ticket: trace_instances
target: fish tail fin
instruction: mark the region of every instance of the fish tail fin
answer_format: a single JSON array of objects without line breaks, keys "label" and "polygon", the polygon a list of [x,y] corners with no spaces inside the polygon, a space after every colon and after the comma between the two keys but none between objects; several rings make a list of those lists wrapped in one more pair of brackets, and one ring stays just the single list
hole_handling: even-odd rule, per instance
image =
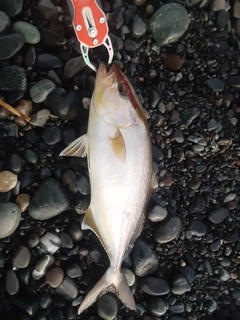
[{"label": "fish tail fin", "polygon": [[99,299],[103,295],[108,292],[112,292],[121,300],[124,305],[130,309],[135,310],[136,308],[134,299],[125,277],[123,273],[119,269],[117,272],[110,266],[108,270],[91,290],[87,295],[81,304],[78,310],[78,314],[80,314]]}]

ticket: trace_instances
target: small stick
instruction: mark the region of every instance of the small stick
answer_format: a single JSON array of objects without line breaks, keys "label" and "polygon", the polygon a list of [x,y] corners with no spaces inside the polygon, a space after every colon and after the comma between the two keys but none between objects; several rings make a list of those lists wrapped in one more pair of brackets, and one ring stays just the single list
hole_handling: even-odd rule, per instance
[{"label": "small stick", "polygon": [[25,121],[28,122],[30,121],[30,117],[27,116],[23,114],[14,108],[10,105],[6,103],[0,99],[0,106],[1,106],[6,109],[13,114],[21,118]]}]

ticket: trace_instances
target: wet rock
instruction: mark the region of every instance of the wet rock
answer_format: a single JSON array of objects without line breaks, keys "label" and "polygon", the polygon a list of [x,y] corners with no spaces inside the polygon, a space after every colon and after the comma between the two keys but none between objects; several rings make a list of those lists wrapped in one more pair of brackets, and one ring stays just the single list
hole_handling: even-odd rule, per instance
[{"label": "wet rock", "polygon": [[51,80],[47,79],[42,79],[31,87],[29,92],[33,102],[37,103],[41,103],[45,101],[47,97],[56,87],[54,83]]},{"label": "wet rock", "polygon": [[81,278],[82,276],[82,271],[78,264],[75,263],[70,265],[67,268],[67,275],[71,278]]},{"label": "wet rock", "polygon": [[9,295],[14,295],[19,291],[20,285],[19,287],[19,282],[15,272],[12,270],[8,270],[6,277],[6,289]]},{"label": "wet rock", "polygon": [[15,32],[21,34],[24,38],[25,42],[29,44],[35,44],[39,42],[40,40],[40,34],[37,28],[31,24],[27,22],[23,21],[18,21],[13,24],[12,29]]},{"label": "wet rock", "polygon": [[33,219],[40,220],[46,220],[51,218],[61,213],[67,209],[70,203],[70,199],[68,194],[60,182],[52,178],[51,178],[44,180],[44,181],[36,192],[31,201],[29,207],[29,214]]},{"label": "wet rock", "polygon": [[8,236],[12,234],[17,228],[20,222],[21,217],[21,213],[19,208],[16,204],[9,202],[5,203],[0,203],[0,222],[1,220],[0,229],[0,239]]},{"label": "wet rock", "polygon": [[1,34],[5,33],[7,29],[8,29],[11,24],[10,20],[8,16],[5,12],[1,11],[0,12],[0,34]]},{"label": "wet rock", "polygon": [[47,270],[53,265],[54,261],[54,260],[53,256],[49,255],[44,255],[37,263],[34,269],[33,268],[32,276],[35,280],[39,280],[40,279],[45,275]]},{"label": "wet rock", "polygon": [[38,3],[37,7],[38,9],[43,15],[46,20],[50,20],[55,17],[56,17],[57,12],[57,8],[55,6],[52,1],[48,0],[39,0]]},{"label": "wet rock", "polygon": [[42,127],[45,125],[50,115],[50,111],[47,109],[42,109],[40,110],[36,113],[31,116],[31,118],[30,123],[35,126]]},{"label": "wet rock", "polygon": [[27,89],[27,82],[26,71],[22,68],[18,66],[13,65],[11,66],[7,66],[0,68],[0,75],[1,73],[0,82],[0,90],[11,92],[22,91],[20,92],[25,92]]},{"label": "wet rock", "polygon": [[132,27],[132,33],[135,38],[139,38],[145,34],[146,32],[146,25],[142,19],[137,15],[136,14],[133,20]]},{"label": "wet rock", "polygon": [[185,309],[184,306],[183,302],[179,302],[181,301],[177,302],[173,305],[170,306],[169,309],[172,313],[177,314],[183,313]]},{"label": "wet rock", "polygon": [[174,276],[171,289],[172,292],[177,295],[181,295],[185,293],[186,292],[191,290],[191,287],[184,276],[180,274],[178,274]]},{"label": "wet rock", "polygon": [[166,209],[161,206],[157,205],[150,211],[148,218],[149,216],[150,221],[155,222],[159,222],[164,220],[167,216],[167,214],[168,214]]},{"label": "wet rock", "polygon": [[141,279],[139,285],[141,290],[146,293],[152,296],[158,296],[165,295],[169,293],[169,286],[166,280],[158,278],[148,277],[143,277],[145,278]]},{"label": "wet rock", "polygon": [[208,217],[210,221],[216,224],[218,224],[224,221],[229,215],[229,210],[226,208],[219,208],[209,213]]},{"label": "wet rock", "polygon": [[192,234],[193,235],[198,237],[202,237],[206,235],[207,233],[207,227],[203,222],[198,220],[193,220],[195,221],[192,221],[189,227],[189,229]]},{"label": "wet rock", "polygon": [[223,91],[225,84],[223,81],[217,78],[214,78],[207,80],[207,84],[209,88],[216,92],[220,92]]},{"label": "wet rock", "polygon": [[18,33],[14,33],[9,35],[0,36],[0,45],[2,49],[1,48],[0,55],[0,60],[5,60],[10,58],[14,56],[24,45],[25,41],[24,42],[24,37],[20,34]]},{"label": "wet rock", "polygon": [[51,48],[55,48],[64,46],[65,44],[66,46],[67,41],[63,36],[52,30],[47,28],[42,28],[41,31],[41,36],[43,41],[45,45]]},{"label": "wet rock", "polygon": [[63,232],[62,231],[59,235],[62,245],[62,247],[70,249],[73,247],[73,242],[71,238],[67,233]]},{"label": "wet rock", "polygon": [[20,14],[22,10],[23,6],[23,0],[12,0],[10,1],[6,0],[1,0],[0,6],[0,10],[4,11],[10,18],[13,18]]},{"label": "wet rock", "polygon": [[97,310],[98,314],[102,319],[109,320],[114,320],[117,315],[118,309],[118,305],[116,300],[113,296],[109,294],[106,294],[100,298],[97,303]]},{"label": "wet rock", "polygon": [[76,284],[73,280],[66,276],[63,281],[61,285],[56,289],[56,293],[62,296],[65,300],[70,301],[76,298],[76,297],[78,293],[78,288]]},{"label": "wet rock", "polygon": [[149,275],[155,272],[158,267],[158,261],[157,257],[153,251],[150,246],[148,246],[145,242],[138,240],[137,241],[134,247],[132,256],[134,272],[137,276],[142,277]]},{"label": "wet rock", "polygon": [[64,272],[61,267],[56,267],[47,271],[46,276],[46,280],[49,285],[53,288],[58,288],[61,284],[63,282],[64,276]]},{"label": "wet rock", "polygon": [[60,128],[56,126],[49,126],[44,129],[41,136],[42,136],[43,141],[48,145],[52,146],[57,144],[58,143],[62,140],[62,132]]},{"label": "wet rock", "polygon": [[167,219],[160,223],[154,233],[154,240],[159,243],[167,243],[175,239],[180,233],[182,229],[182,222],[180,218],[176,216],[170,216],[172,217],[168,217]]},{"label": "wet rock", "polygon": [[155,40],[157,45],[161,46],[169,44],[177,41],[186,31],[188,27],[189,23],[188,14],[185,8],[179,4],[175,3],[170,3],[165,5],[164,5],[154,13],[150,21],[150,29]]},{"label": "wet rock", "polygon": [[48,232],[44,234],[40,239],[39,249],[43,251],[45,253],[54,254],[61,246],[61,242],[60,238],[56,235],[50,232]]},{"label": "wet rock", "polygon": [[84,235],[79,224],[74,223],[69,226],[69,232],[73,240],[77,242],[81,241]]},{"label": "wet rock", "polygon": [[76,57],[69,60],[65,65],[63,73],[64,73],[64,77],[67,79],[71,79],[72,78],[82,71],[86,66],[84,59],[80,56],[81,57]]},{"label": "wet rock", "polygon": [[184,124],[187,124],[185,125],[190,126],[195,119],[199,116],[201,112],[199,108],[195,107],[191,108],[189,108],[182,111],[181,114],[181,118]]},{"label": "wet rock", "polygon": [[0,192],[7,192],[11,190],[16,186],[17,182],[17,175],[9,171],[5,170],[5,171],[0,172]]},{"label": "wet rock", "polygon": [[31,254],[29,250],[26,246],[20,246],[15,253],[13,257],[13,265],[17,268],[25,268],[29,265],[31,257]]},{"label": "wet rock", "polygon": [[149,312],[150,312],[155,316],[159,317],[165,314],[167,310],[167,306],[165,301],[163,299],[159,298],[151,298],[148,302],[148,308]]},{"label": "wet rock", "polygon": [[59,68],[61,68],[63,65],[63,63],[57,55],[46,53],[40,53],[37,57],[36,62],[39,67],[43,69],[48,70]]}]

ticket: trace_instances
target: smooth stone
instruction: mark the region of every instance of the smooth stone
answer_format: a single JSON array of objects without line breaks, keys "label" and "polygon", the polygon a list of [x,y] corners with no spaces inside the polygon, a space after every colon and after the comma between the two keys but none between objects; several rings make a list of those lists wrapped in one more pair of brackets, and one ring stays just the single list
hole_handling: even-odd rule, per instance
[{"label": "smooth stone", "polygon": [[41,35],[43,43],[47,46],[51,48],[55,48],[65,46],[67,42],[66,38],[63,37],[59,34],[52,30],[46,28],[42,28],[41,31]]},{"label": "smooth stone", "polygon": [[181,268],[180,271],[185,278],[186,278],[187,282],[191,284],[195,279],[196,277],[196,273],[193,268],[187,265],[186,266]]},{"label": "smooth stone", "polygon": [[158,243],[167,243],[177,238],[180,233],[182,229],[182,222],[180,218],[176,216],[171,216],[167,218],[167,219],[160,223],[154,233],[154,240]]},{"label": "smooth stone", "polygon": [[62,245],[63,248],[71,249],[73,247],[73,243],[72,239],[68,234],[64,232],[60,232],[59,235]]},{"label": "smooth stone", "polygon": [[22,10],[23,6],[23,0],[10,0],[12,1],[6,0],[1,0],[0,3],[0,10],[4,11],[10,18],[13,18],[20,14]]},{"label": "smooth stone", "polygon": [[197,176],[193,177],[192,180],[190,180],[189,185],[189,186],[192,190],[196,190],[200,187],[201,183],[200,177],[199,179]]},{"label": "smooth stone", "polygon": [[27,90],[27,78],[25,69],[15,65],[11,65],[13,66],[7,66],[0,68],[0,75],[1,73],[0,82],[0,90],[11,92],[21,91],[22,92],[26,92]]},{"label": "smooth stone", "polygon": [[25,42],[24,37],[19,33],[14,33],[8,35],[0,36],[0,44],[1,48],[0,53],[0,60],[4,60],[9,59],[12,57],[24,46]]},{"label": "smooth stone", "polygon": [[188,13],[184,7],[179,4],[175,3],[170,3],[164,5],[154,13],[150,20],[150,29],[153,36],[158,46],[163,46],[175,42],[185,33],[188,28],[189,22]]},{"label": "smooth stone", "polygon": [[195,119],[200,115],[201,111],[200,109],[196,107],[194,107],[186,109],[181,112],[181,118],[184,124],[187,124],[185,125],[190,126]]},{"label": "smooth stone", "polygon": [[34,103],[40,103],[44,102],[50,93],[55,90],[56,86],[51,80],[47,79],[42,79],[31,87],[29,92],[32,99]]},{"label": "smooth stone", "polygon": [[146,293],[152,296],[159,296],[168,294],[170,289],[168,283],[163,279],[151,277],[144,277],[144,278],[140,280],[139,285],[141,290]]},{"label": "smooth stone", "polygon": [[78,190],[77,183],[77,176],[73,170],[69,169],[67,169],[64,173],[62,177],[62,181],[64,185],[68,186],[69,190],[73,193],[76,194]]},{"label": "smooth stone", "polygon": [[133,286],[136,280],[135,274],[129,269],[127,268],[122,268],[121,270],[125,277],[127,281],[129,287]]},{"label": "smooth stone", "polygon": [[[47,308],[51,305],[52,301],[52,298],[49,292],[44,292],[40,295],[39,300],[39,304],[42,309],[46,309]],[[38,318],[37,320],[39,320]],[[41,318],[40,320],[42,320]]]},{"label": "smooth stone", "polygon": [[81,104],[79,97],[80,96],[73,92],[69,92],[66,96],[62,96],[54,93],[50,95],[46,101],[46,103],[49,108],[52,112],[54,114],[60,118],[60,119],[67,120],[71,120],[77,118],[78,118]]},{"label": "smooth stone", "polygon": [[215,92],[219,92],[223,91],[225,84],[223,81],[217,78],[213,78],[208,80],[207,79],[207,84],[209,88],[213,90]]},{"label": "smooth stone", "polygon": [[21,269],[25,268],[29,265],[31,258],[31,254],[29,250],[26,246],[20,246],[15,253],[13,257],[13,265],[17,268]]},{"label": "smooth stone", "polygon": [[139,46],[135,41],[128,39],[127,38],[124,42],[124,46],[125,50],[129,51],[131,51],[129,52],[134,51],[139,48]]},{"label": "smooth stone", "polygon": [[79,192],[83,195],[88,195],[90,192],[90,185],[89,181],[86,177],[82,176],[81,177],[77,179],[77,188]]},{"label": "smooth stone", "polygon": [[116,299],[111,295],[107,293],[103,296],[97,301],[97,310],[98,314],[102,319],[107,320],[113,320],[117,316],[118,310],[118,305]]},{"label": "smooth stone", "polygon": [[51,20],[52,18],[56,18],[57,14],[57,9],[55,5],[53,4],[51,0],[39,0],[37,5],[37,9],[41,12],[46,20]]},{"label": "smooth stone", "polygon": [[50,112],[48,109],[42,109],[40,110],[31,116],[31,118],[30,123],[35,126],[41,127],[45,126],[46,123],[49,118],[51,113]]},{"label": "smooth stone", "polygon": [[28,236],[27,244],[29,248],[33,248],[37,246],[38,245],[40,240],[39,236],[34,233],[30,233],[29,238]]},{"label": "smooth stone", "polygon": [[41,37],[40,33],[36,27],[29,23],[24,21],[16,21],[12,26],[12,30],[17,33],[21,34],[24,38],[25,42],[29,44],[36,44],[40,41]]},{"label": "smooth stone", "polygon": [[145,22],[137,15],[135,15],[135,16],[132,23],[132,31],[133,37],[138,38],[139,38],[145,34],[146,32],[147,27],[146,26]]},{"label": "smooth stone", "polygon": [[29,285],[29,284],[31,277],[31,272],[30,268],[24,268],[26,269],[21,269],[17,271],[17,275],[20,281],[21,282],[25,284],[25,285]]},{"label": "smooth stone", "polygon": [[178,129],[176,130],[175,130],[173,134],[174,140],[178,143],[182,143],[184,142],[184,138],[182,130]]},{"label": "smooth stone", "polygon": [[217,251],[220,249],[221,245],[221,241],[219,239],[215,241],[210,245],[210,248],[211,250],[216,252]]},{"label": "smooth stone", "polygon": [[17,175],[9,171],[5,170],[5,171],[0,172],[0,192],[7,192],[13,189],[16,185],[18,180]]},{"label": "smooth stone", "polygon": [[82,276],[82,271],[79,265],[75,263],[72,264],[67,267],[67,271],[66,271],[68,276],[73,279],[76,278],[81,278]]},{"label": "smooth stone", "polygon": [[133,249],[132,258],[132,260],[134,272],[137,276],[142,277],[147,276],[153,273],[157,270],[159,264],[158,259],[156,255],[153,251],[151,247],[145,242],[140,240],[137,240]]},{"label": "smooth stone", "polygon": [[59,267],[55,267],[47,271],[46,276],[46,282],[53,288],[58,288],[61,284],[63,282],[64,276],[64,271]]},{"label": "smooth stone", "polygon": [[208,217],[210,221],[216,224],[219,224],[225,220],[229,215],[229,210],[226,208],[219,208],[213,211],[208,214]]},{"label": "smooth stone", "polygon": [[177,295],[181,295],[185,293],[186,292],[191,290],[191,287],[184,276],[180,274],[174,276],[171,289],[172,292]]},{"label": "smooth stone", "polygon": [[210,300],[208,303],[207,309],[209,313],[213,313],[217,308],[217,302],[214,300]]},{"label": "smooth stone", "polygon": [[1,11],[0,12],[0,34],[5,32],[11,24],[11,22],[8,16],[5,12]]},{"label": "smooth stone", "polygon": [[221,269],[219,274],[220,278],[221,281],[225,282],[229,280],[230,278],[230,276],[227,270],[225,269]]},{"label": "smooth stone", "polygon": [[5,203],[0,203],[0,222],[1,220],[0,227],[0,239],[3,238],[10,236],[17,228],[19,225],[21,217],[21,212],[19,208],[16,204],[9,202]]},{"label": "smooth stone", "polygon": [[86,66],[86,64],[82,56],[81,56],[70,59],[70,60],[65,64],[63,72],[64,76],[66,79],[70,79],[72,78],[82,71]]},{"label": "smooth stone", "polygon": [[205,170],[206,172],[207,166],[205,165],[198,165],[195,167],[195,171],[198,173],[203,173]]},{"label": "smooth stone", "polygon": [[210,130],[210,132],[215,131],[218,127],[218,122],[214,119],[212,119],[208,122],[207,127],[209,132]]},{"label": "smooth stone", "polygon": [[43,140],[47,145],[51,146],[55,145],[61,141],[62,139],[62,133],[61,129],[57,126],[48,126],[50,127],[46,127],[42,132],[41,136]]},{"label": "smooth stone", "polygon": [[45,253],[53,254],[56,253],[61,246],[61,241],[58,235],[54,234],[50,232],[46,232],[40,239],[39,249]]},{"label": "smooth stone", "polygon": [[54,261],[54,260],[53,256],[49,255],[44,255],[37,263],[34,269],[33,268],[32,276],[35,280],[39,280],[40,279],[45,275],[47,270],[53,265]]},{"label": "smooth stone", "polygon": [[185,309],[183,302],[179,302],[181,301],[177,302],[173,305],[170,306],[169,309],[172,313],[177,314],[183,313]]},{"label": "smooth stone", "polygon": [[174,125],[172,124],[177,124],[180,118],[180,115],[178,111],[176,110],[172,110],[169,115],[169,124]]},{"label": "smooth stone", "polygon": [[233,16],[238,19],[240,18],[240,3],[238,2],[234,2],[233,7]]},{"label": "smooth stone", "polygon": [[35,164],[38,162],[38,156],[36,152],[30,149],[29,149],[25,152],[24,156],[28,163]]},{"label": "smooth stone", "polygon": [[26,69],[30,67],[33,67],[34,63],[35,65],[36,59],[36,51],[34,46],[30,46],[27,50],[24,57],[24,66]]},{"label": "smooth stone", "polygon": [[29,214],[33,219],[40,220],[46,220],[51,218],[61,213],[67,209],[70,204],[70,199],[68,194],[66,190],[58,180],[51,178],[45,179],[36,192],[31,201],[28,210]]},{"label": "smooth stone", "polygon": [[58,56],[53,54],[47,53],[40,53],[37,57],[36,62],[38,66],[42,69],[49,70],[53,69],[60,68],[63,66],[63,63]]},{"label": "smooth stone", "polygon": [[151,298],[148,302],[147,306],[150,313],[157,317],[163,316],[166,313],[167,309],[167,305],[165,301],[163,299],[159,298]]},{"label": "smooth stone", "polygon": [[16,273],[12,270],[8,270],[6,277],[6,289],[9,295],[14,295],[19,291],[20,285],[19,287],[19,282]]},{"label": "smooth stone", "polygon": [[55,292],[63,297],[65,300],[70,301],[76,298],[78,293],[78,289],[77,285],[72,279],[67,276],[66,276],[63,281],[59,287],[55,289]]},{"label": "smooth stone", "polygon": [[207,227],[203,222],[198,220],[193,220],[195,221],[192,221],[189,227],[189,229],[192,235],[199,237],[202,237],[206,235],[207,233]]},{"label": "smooth stone", "polygon": [[160,222],[164,220],[167,216],[168,213],[166,209],[163,207],[159,205],[156,205],[150,212],[148,217],[150,221],[155,222]]},{"label": "smooth stone", "polygon": [[71,236],[74,241],[78,242],[82,240],[84,236],[83,232],[80,226],[80,224],[72,223],[74,224],[70,224],[69,228],[69,232]]},{"label": "smooth stone", "polygon": [[234,88],[239,89],[240,87],[240,76],[231,76],[228,81],[229,85]]},{"label": "smooth stone", "polygon": [[6,169],[7,169],[17,174],[19,174],[21,171],[22,166],[23,162],[23,159],[18,155],[14,153],[12,153],[9,157],[9,158],[6,165]]}]

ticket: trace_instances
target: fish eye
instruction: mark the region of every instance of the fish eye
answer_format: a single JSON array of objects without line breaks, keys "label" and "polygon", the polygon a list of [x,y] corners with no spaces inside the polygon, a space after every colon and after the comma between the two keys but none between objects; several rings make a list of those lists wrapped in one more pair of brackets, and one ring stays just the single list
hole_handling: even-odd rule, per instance
[{"label": "fish eye", "polygon": [[128,94],[129,90],[127,85],[123,83],[119,85],[118,88],[119,94],[124,97],[126,97]]}]

